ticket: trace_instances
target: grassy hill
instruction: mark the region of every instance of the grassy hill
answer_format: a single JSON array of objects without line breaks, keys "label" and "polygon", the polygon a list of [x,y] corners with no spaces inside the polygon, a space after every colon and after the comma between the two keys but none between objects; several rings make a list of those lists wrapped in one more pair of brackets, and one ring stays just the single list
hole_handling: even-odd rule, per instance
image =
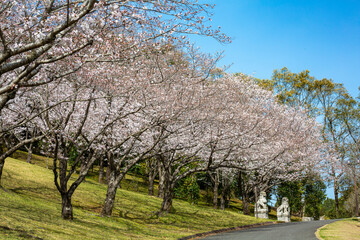
[{"label": "grassy hill", "polygon": [[[134,176],[130,176],[123,184],[123,188],[118,190],[113,217],[109,218],[103,218],[99,216],[106,192],[106,186],[98,183],[90,178],[79,187],[73,196],[74,214],[75,219],[71,221],[65,221],[61,219],[61,200],[53,182],[53,175],[51,170],[38,165],[30,164],[9,157],[5,164],[2,182],[4,189],[0,189],[0,239],[129,239],[173,239],[211,230],[257,223],[267,221],[243,215],[234,210],[215,210],[208,206],[201,205],[192,205],[185,201],[174,200],[175,213],[158,218],[156,214],[161,204],[161,199],[149,196],[145,193],[145,188]],[[43,163],[47,158],[43,158]]]}]

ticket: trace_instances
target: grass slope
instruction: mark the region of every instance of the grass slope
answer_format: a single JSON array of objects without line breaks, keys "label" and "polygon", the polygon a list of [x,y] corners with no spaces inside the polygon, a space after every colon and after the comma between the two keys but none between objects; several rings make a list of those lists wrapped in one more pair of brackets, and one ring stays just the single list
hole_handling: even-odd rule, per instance
[{"label": "grass slope", "polygon": [[[173,239],[201,232],[224,228],[250,224],[267,221],[243,215],[233,211],[227,211],[215,210],[210,207],[193,205],[181,200],[174,200],[175,213],[159,218],[155,215],[161,204],[161,199],[149,196],[142,192],[138,192],[122,189],[118,191],[113,217],[109,218],[103,218],[99,216],[106,192],[106,185],[102,185],[91,179],[81,184],[73,196],[74,214],[75,219],[71,221],[63,221],[60,215],[61,211],[60,196],[54,185],[52,171],[37,165],[27,164],[19,160],[8,158],[5,165],[2,182],[4,189],[0,189],[0,239],[127,239]],[[128,179],[127,181],[134,182]]]},{"label": "grass slope", "polygon": [[329,224],[319,229],[316,233],[317,237],[322,240],[359,240],[360,238],[360,223],[359,219],[355,218],[351,219],[347,219]]}]

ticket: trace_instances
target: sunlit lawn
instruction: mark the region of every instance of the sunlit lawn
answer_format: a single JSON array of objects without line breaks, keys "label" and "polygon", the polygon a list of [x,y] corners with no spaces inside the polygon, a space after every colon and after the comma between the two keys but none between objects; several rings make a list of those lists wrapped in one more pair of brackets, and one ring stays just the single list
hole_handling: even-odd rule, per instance
[{"label": "sunlit lawn", "polygon": [[317,235],[318,236],[320,236],[320,239],[327,240],[359,240],[360,238],[360,223],[359,219],[355,218],[351,219],[347,219],[329,224],[318,230]]},{"label": "sunlit lawn", "polygon": [[23,161],[7,158],[5,165],[2,183],[5,190],[0,190],[0,239],[124,239],[173,239],[201,232],[210,231],[216,229],[245,225],[265,221],[241,214],[234,208],[228,211],[216,210],[203,204],[193,205],[185,201],[179,200],[174,200],[175,213],[158,218],[156,214],[161,204],[161,198],[146,196],[146,186],[133,176],[129,177],[118,192],[113,217],[109,218],[103,218],[99,216],[106,192],[106,185],[99,184],[95,180],[87,179],[73,195],[74,214],[75,220],[71,221],[65,221],[61,219],[60,214],[61,207],[60,202],[60,196],[55,187],[51,170],[34,164],[28,164]]}]

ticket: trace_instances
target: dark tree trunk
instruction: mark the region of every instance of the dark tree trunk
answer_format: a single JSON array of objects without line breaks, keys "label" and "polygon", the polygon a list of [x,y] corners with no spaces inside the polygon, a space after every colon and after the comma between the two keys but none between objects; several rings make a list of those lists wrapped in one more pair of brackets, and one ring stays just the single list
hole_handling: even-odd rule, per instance
[{"label": "dark tree trunk", "polygon": [[154,194],[154,183],[156,176],[158,172],[158,163],[156,159],[148,159],[147,163],[148,175],[148,185],[149,183],[148,190],[148,195],[153,196]]},{"label": "dark tree trunk", "polygon": [[247,194],[244,194],[242,198],[243,208],[243,214],[246,215],[250,215],[249,204],[249,200]]},{"label": "dark tree trunk", "polygon": [[116,195],[117,187],[118,189],[118,184],[116,184],[116,178],[115,171],[114,171],[110,173],[108,181],[108,185],[106,197],[103,209],[102,210],[102,216],[105,216],[110,217],[112,213],[114,205]]},{"label": "dark tree trunk", "polygon": [[[73,194],[79,185],[83,182],[91,167],[94,163],[96,159],[95,155],[91,154],[91,158],[89,160],[83,161],[79,175],[73,183],[69,187],[69,180],[71,176],[75,171],[74,166],[80,161],[81,157],[84,152],[78,156],[70,170],[67,168],[68,164],[67,159],[65,158],[58,159],[58,150],[61,145],[63,149],[67,149],[63,147],[64,141],[60,142],[56,135],[55,137],[55,146],[53,164],[54,182],[57,189],[61,195],[62,201],[62,218],[68,220],[73,220],[73,208],[71,202],[71,198]],[[56,165],[59,161],[59,166]]]},{"label": "dark tree trunk", "polygon": [[0,114],[2,110],[5,106],[8,101],[15,98],[18,88],[13,88],[12,90],[8,91],[7,92],[0,95]]},{"label": "dark tree trunk", "polygon": [[160,174],[160,170],[161,170],[162,174],[161,173],[163,180],[162,187],[163,195],[162,199],[163,199],[161,207],[159,214],[159,216],[163,215],[164,213],[168,213],[172,211],[173,210],[172,203],[173,198],[174,194],[175,183],[171,177],[171,173],[168,171],[171,171],[170,167],[165,167],[160,163],[158,164],[162,166],[162,167],[163,168],[159,169],[159,176]]},{"label": "dark tree trunk", "polygon": [[164,194],[166,193],[164,193],[165,183],[165,170],[163,166],[162,167],[162,163],[157,164],[159,165],[159,186],[158,197],[163,198],[164,198]]},{"label": "dark tree trunk", "polygon": [[3,156],[4,152],[3,150],[3,146],[0,142],[0,187],[1,185],[2,175],[3,169],[5,162],[5,156]]},{"label": "dark tree trunk", "polygon": [[152,174],[152,172],[150,172],[149,177],[149,184],[148,191],[148,195],[153,196],[154,194],[154,182],[156,175],[157,174]]},{"label": "dark tree trunk", "polygon": [[73,208],[71,202],[71,196],[70,196],[67,194],[61,194],[62,200],[62,218],[66,220],[73,220]]},{"label": "dark tree trunk", "polygon": [[172,205],[173,195],[173,190],[171,189],[167,189],[164,193],[163,199],[159,215],[161,216],[165,213],[169,213],[173,209]]},{"label": "dark tree trunk", "polygon": [[339,204],[338,191],[338,187],[337,180],[334,180],[334,189],[335,205],[335,210],[336,216],[338,219],[339,215]]},{"label": "dark tree trunk", "polygon": [[1,160],[0,161],[0,186],[3,186],[1,184],[2,176],[3,168],[5,163],[5,159]]},{"label": "dark tree trunk", "polygon": [[216,209],[218,208],[218,196],[219,180],[219,175],[217,171],[215,174],[213,189],[213,208]]},{"label": "dark tree trunk", "polygon": [[[102,214],[100,215],[109,217],[113,214],[112,213],[114,207],[117,189],[120,187],[120,184],[125,175],[127,171],[121,172],[120,169],[120,163],[115,163],[114,161],[114,157],[112,154],[108,154],[107,180],[108,187],[107,188],[107,192],[104,205],[102,210]],[[130,165],[128,169],[132,168],[131,167]]]},{"label": "dark tree trunk", "polygon": [[28,149],[27,163],[31,163],[32,153],[32,145],[34,144],[30,143],[30,145]]},{"label": "dark tree trunk", "polygon": [[222,188],[220,202],[220,206],[221,210],[225,210],[227,195],[228,197],[228,191],[230,188],[230,180],[223,176],[225,175],[223,173],[222,176],[223,174],[221,182],[222,184]]},{"label": "dark tree trunk", "polygon": [[109,181],[109,179],[111,171],[110,163],[108,161],[108,165],[106,171],[105,182],[108,183]]},{"label": "dark tree trunk", "polygon": [[243,214],[246,215],[250,215],[249,202],[248,190],[246,186],[245,177],[247,176],[243,176],[244,174],[244,173],[240,171],[238,177],[238,185],[240,189],[242,202],[243,206]]},{"label": "dark tree trunk", "polygon": [[359,217],[359,201],[357,181],[354,166],[353,168],[353,177],[354,185],[355,201],[355,216],[358,217]]},{"label": "dark tree trunk", "polygon": [[104,182],[104,162],[102,157],[100,158],[99,169],[99,183],[103,184]]},{"label": "dark tree trunk", "polygon": [[225,201],[226,197],[224,191],[221,195],[220,202],[220,208],[221,210],[225,210]]}]

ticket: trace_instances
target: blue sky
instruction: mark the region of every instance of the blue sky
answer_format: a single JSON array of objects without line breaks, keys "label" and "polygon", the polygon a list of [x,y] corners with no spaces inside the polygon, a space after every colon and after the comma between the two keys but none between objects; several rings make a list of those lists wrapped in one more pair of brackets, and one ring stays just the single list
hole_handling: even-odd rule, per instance
[{"label": "blue sky", "polygon": [[[213,39],[206,37],[192,37],[202,51],[212,53],[219,51],[224,51],[224,57],[220,63],[222,65],[232,65],[228,72],[242,72],[260,78],[270,78],[274,69],[279,69],[286,66],[291,72],[299,72],[306,69],[310,71],[311,75],[319,79],[324,78],[330,78],[339,83],[343,83],[350,93],[355,97],[359,96],[360,76],[360,0],[203,0],[199,2],[215,3],[216,6],[213,11],[214,15],[212,23],[214,27],[221,26],[222,31],[232,38],[232,43],[223,45]],[[333,190],[328,188],[327,195],[333,198]]]},{"label": "blue sky", "polygon": [[274,69],[278,69],[285,66],[294,72],[308,69],[312,75],[319,79],[324,78],[330,78],[337,82],[343,83],[353,96],[359,96],[358,88],[360,84],[360,0],[204,0],[200,2],[207,2],[216,3],[212,25],[216,27],[221,26],[223,32],[232,38],[232,44],[222,45],[213,39],[205,37],[194,37],[193,39],[202,51],[212,53],[219,51],[225,51],[221,65],[233,64],[228,72],[242,72],[260,78],[270,78]]}]

